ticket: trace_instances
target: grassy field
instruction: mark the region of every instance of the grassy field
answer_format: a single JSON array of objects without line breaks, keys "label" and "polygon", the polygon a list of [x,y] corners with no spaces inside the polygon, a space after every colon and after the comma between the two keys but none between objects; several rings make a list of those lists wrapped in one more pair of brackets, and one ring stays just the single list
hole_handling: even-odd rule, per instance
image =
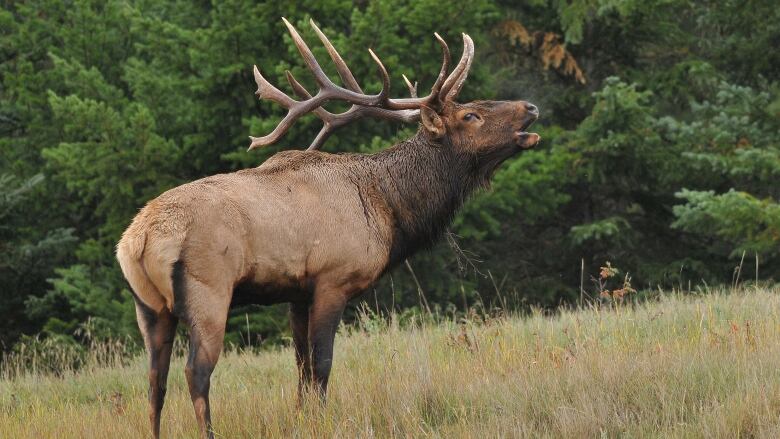
[{"label": "grassy field", "polygon": [[[780,437],[780,287],[725,293],[719,292],[687,296],[668,294],[639,306],[564,311],[552,316],[508,317],[407,327],[374,321],[360,329],[344,330],[338,337],[328,405],[320,410],[315,403],[298,412],[295,407],[296,378],[292,351],[288,348],[258,354],[228,353],[220,361],[212,381],[212,407],[216,431],[220,437],[627,437]],[[142,438],[148,433],[145,363],[139,356],[123,366],[92,365],[61,377],[32,374],[6,375],[0,383],[0,437],[21,438],[78,437],[101,438]],[[178,357],[172,367],[162,429],[166,438],[196,437],[197,432],[183,374],[183,358]]]}]

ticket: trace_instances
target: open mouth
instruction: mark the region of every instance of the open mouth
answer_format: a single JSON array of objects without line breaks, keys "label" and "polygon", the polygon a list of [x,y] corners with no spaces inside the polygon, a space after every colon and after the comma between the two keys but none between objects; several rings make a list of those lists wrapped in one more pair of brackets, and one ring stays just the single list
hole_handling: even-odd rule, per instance
[{"label": "open mouth", "polygon": [[521,128],[515,131],[513,136],[516,144],[523,149],[529,149],[537,145],[542,138],[536,133],[530,133],[526,131],[536,120],[538,118],[534,117],[526,121],[521,127]]}]

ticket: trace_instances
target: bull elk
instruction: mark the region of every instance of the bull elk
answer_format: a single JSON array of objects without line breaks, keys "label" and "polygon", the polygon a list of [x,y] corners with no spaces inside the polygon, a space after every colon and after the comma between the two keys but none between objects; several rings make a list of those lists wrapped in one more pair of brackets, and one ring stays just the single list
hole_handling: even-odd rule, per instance
[{"label": "bull elk", "polygon": [[[171,189],[148,203],[134,219],[117,245],[117,260],[134,293],[138,323],[149,354],[149,413],[154,437],[158,437],[175,328],[180,320],[188,326],[190,347],[185,372],[201,435],[213,438],[209,402],[210,378],[221,352],[229,307],[236,303],[290,303],[290,321],[299,376],[298,397],[310,386],[324,399],[332,363],[335,332],[347,302],[376,282],[384,273],[418,250],[429,246],[439,237],[469,194],[487,183],[498,166],[513,155],[538,143],[539,135],[524,131],[539,117],[537,107],[524,101],[477,101],[465,104],[455,103],[473,62],[473,39],[463,33],[464,50],[458,65],[449,73],[450,50],[442,37],[434,34],[443,52],[441,68],[429,94],[418,98],[415,87],[404,76],[411,98],[389,98],[389,76],[380,59],[369,49],[384,84],[378,95],[365,94],[338,52],[312,20],[312,27],[328,51],[346,88],[337,85],[328,78],[308,47],[291,23],[282,19],[320,89],[313,97],[288,71],[286,77],[299,100],[293,99],[269,83],[255,66],[256,95],[285,107],[288,113],[268,136],[252,138],[249,150],[277,142],[298,118],[313,111],[325,124],[307,150],[279,152],[257,168],[208,177]],[[421,123],[415,136],[374,154],[330,154],[317,151],[336,128],[366,116],[390,120]],[[343,113],[331,113],[321,106],[336,99],[352,105]]]}]

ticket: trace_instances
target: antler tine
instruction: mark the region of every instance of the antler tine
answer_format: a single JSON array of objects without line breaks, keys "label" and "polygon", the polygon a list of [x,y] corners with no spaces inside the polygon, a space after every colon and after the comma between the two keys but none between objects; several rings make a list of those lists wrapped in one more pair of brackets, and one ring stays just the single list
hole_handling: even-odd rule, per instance
[{"label": "antler tine", "polygon": [[358,105],[375,106],[382,102],[386,99],[381,91],[379,95],[367,95],[342,88],[331,81],[324,72],[311,51],[293,25],[284,18],[282,18],[289,31],[294,42],[300,53],[316,80],[321,89],[317,96],[322,96],[320,105],[330,99],[337,97]]},{"label": "antler tine", "polygon": [[277,103],[289,109],[296,101],[289,97],[274,86],[263,77],[256,65],[253,65],[253,71],[254,77],[258,88],[254,94],[260,99],[268,99]]},{"label": "antler tine", "polygon": [[449,68],[450,58],[450,53],[449,48],[446,42],[438,33],[434,33],[435,37],[439,43],[442,49],[442,66],[438,76],[432,87],[430,96],[438,96],[438,95],[445,80]]},{"label": "antler tine", "polygon": [[310,24],[321,41],[326,48],[332,60],[336,66],[339,75],[347,88],[355,92],[363,93],[362,89],[359,85],[341,56],[329,40],[311,18],[310,20]]},{"label": "antler tine", "polygon": [[473,59],[474,51],[474,46],[473,41],[470,36],[464,33],[463,36],[464,44],[464,48],[462,56],[458,64],[450,74],[442,87],[439,95],[444,97],[443,101],[453,100],[459,92],[468,74]]},{"label": "antler tine", "polygon": [[[312,97],[310,93],[296,80],[290,70],[285,70],[285,75],[288,82],[293,90],[300,98],[305,99],[311,99]],[[322,108],[321,106],[317,109]]]},{"label": "antler tine", "polygon": [[410,81],[406,76],[405,74],[401,74],[409,90],[410,94],[412,98],[417,98],[417,83],[416,81],[413,85]]},{"label": "antler tine", "polygon": [[386,69],[383,64],[379,58],[371,48],[368,49],[370,55],[377,65],[382,79],[382,89],[379,94],[380,98],[380,104],[384,106],[389,102],[388,95],[390,87],[390,81],[388,73]]},{"label": "antler tine", "polygon": [[263,77],[256,65],[253,65],[253,72],[258,88],[254,94],[260,99],[268,99],[277,103],[288,110],[288,114],[270,134],[262,137],[255,137],[249,136],[251,141],[249,150],[258,147],[274,143],[285,132],[298,116],[294,118],[290,117],[296,105],[301,103],[289,97],[274,86]]},{"label": "antler tine", "polygon": [[307,149],[308,150],[319,150],[321,147],[333,133],[335,130],[331,125],[325,124]]},{"label": "antler tine", "polygon": [[295,28],[286,18],[282,17],[282,20],[286,26],[297,48],[316,80],[319,86],[326,88],[331,82],[330,80],[324,72],[311,51]]},{"label": "antler tine", "polygon": [[458,78],[450,92],[446,95],[445,100],[449,101],[453,100],[457,97],[461,90],[468,76],[470,69],[472,63],[474,58],[474,45],[472,40],[469,35],[464,34],[464,42],[467,43],[468,49],[464,49],[464,51],[468,50],[469,56],[466,63],[462,73]]},{"label": "antler tine", "polygon": [[390,108],[398,110],[403,109],[417,109],[422,105],[431,106],[436,104],[440,99],[440,92],[449,68],[450,56],[449,47],[439,34],[435,33],[434,35],[441,47],[442,51],[442,65],[438,76],[432,87],[428,96],[419,98],[416,95],[411,98],[401,99],[390,99],[388,105]]}]

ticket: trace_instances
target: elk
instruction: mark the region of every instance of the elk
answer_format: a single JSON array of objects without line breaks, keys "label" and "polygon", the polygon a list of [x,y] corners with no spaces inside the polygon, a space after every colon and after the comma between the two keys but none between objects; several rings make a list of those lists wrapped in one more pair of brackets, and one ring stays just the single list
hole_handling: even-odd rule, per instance
[{"label": "elk", "polygon": [[[273,101],[289,111],[270,134],[252,139],[249,150],[277,142],[298,118],[312,112],[325,123],[307,151],[281,151],[256,168],[208,177],[173,188],[152,200],[137,214],[117,245],[117,259],[135,297],[137,319],[149,356],[149,414],[154,437],[159,437],[160,421],[175,330],[180,320],[189,328],[189,352],[185,372],[201,436],[213,437],[209,400],[210,378],[221,352],[229,308],[237,303],[290,303],[290,322],[299,377],[298,399],[309,387],[324,399],[332,363],[335,334],[347,302],[376,282],[383,274],[416,251],[430,246],[440,236],[469,194],[488,183],[496,168],[505,160],[539,143],[539,135],[524,131],[539,117],[537,107],[524,101],[478,101],[462,104],[454,102],[467,77],[475,53],[472,39],[463,33],[464,51],[457,66],[449,72],[450,52],[445,40],[435,34],[442,51],[442,66],[429,94],[418,98],[415,86],[404,76],[411,98],[389,98],[390,78],[380,59],[369,49],[384,84],[378,95],[365,94],[338,52],[312,20],[311,26],[327,49],[345,88],[330,81],[295,27],[283,19],[300,53],[320,88],[313,96],[287,71],[287,78],[298,99],[293,99],[269,83],[254,66],[258,98]],[[333,130],[362,117],[421,123],[415,136],[374,154],[330,154],[318,151]],[[342,101],[352,106],[343,113],[331,113],[321,106],[330,101]]]}]

